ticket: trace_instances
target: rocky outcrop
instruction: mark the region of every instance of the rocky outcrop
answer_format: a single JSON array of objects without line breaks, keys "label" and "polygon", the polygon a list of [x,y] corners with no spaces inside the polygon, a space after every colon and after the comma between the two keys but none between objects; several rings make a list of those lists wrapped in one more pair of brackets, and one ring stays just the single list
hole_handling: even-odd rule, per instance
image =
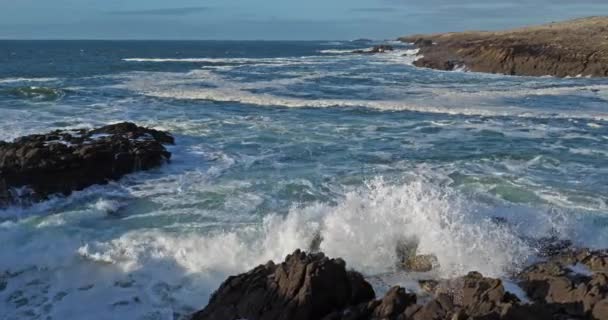
[{"label": "rocky outcrop", "polygon": [[106,126],[97,129],[59,130],[48,133],[25,136],[10,142],[0,142],[0,207],[15,204],[24,204],[45,199],[54,194],[67,195],[74,191],[83,189],[94,184],[103,184],[135,171],[153,168],[170,159],[171,155],[162,144],[172,144],[175,139],[168,133],[138,126],[132,123],[125,122]]},{"label": "rocky outcrop", "polygon": [[321,254],[307,254],[298,250],[279,265],[270,262],[247,273],[232,277],[225,281],[214,295],[206,308],[193,316],[193,320],[221,319],[232,320],[240,319],[257,320],[290,319],[357,320],[499,320],[608,319],[608,253],[604,251],[578,250],[567,248],[543,261],[534,264],[513,276],[510,290],[501,279],[488,278],[476,272],[471,272],[465,276],[452,279],[420,281],[421,292],[417,295],[397,286],[390,289],[383,297],[376,299],[373,290],[360,274],[345,269],[345,263],[339,259],[330,259]]},{"label": "rocky outcrop", "polygon": [[372,288],[359,273],[346,270],[345,263],[340,259],[330,259],[321,254],[307,254],[298,250],[287,257],[283,263],[277,265],[272,262],[257,267],[248,273],[231,277],[223,283],[211,298],[207,307],[193,316],[193,320],[210,320],[217,319],[234,320],[239,319],[272,320],[309,320],[320,319],[329,314],[374,299],[374,292]]},{"label": "rocky outcrop", "polygon": [[422,57],[415,62],[415,66],[444,70],[453,70],[457,68],[465,68],[471,71],[513,75],[544,76],[549,75],[561,77],[572,76],[582,76],[603,77],[608,76],[608,17],[591,17],[546,25],[499,32],[467,32],[409,36],[400,38],[401,41],[412,43],[420,49],[419,53]]},{"label": "rocky outcrop", "polygon": [[574,319],[608,319],[608,315],[605,311],[605,304],[608,298],[608,251],[592,251],[584,249],[582,250],[568,250],[552,257],[548,260],[531,266],[522,271],[517,277],[520,281],[520,285],[526,292],[529,298],[535,302],[555,306],[565,318]]}]

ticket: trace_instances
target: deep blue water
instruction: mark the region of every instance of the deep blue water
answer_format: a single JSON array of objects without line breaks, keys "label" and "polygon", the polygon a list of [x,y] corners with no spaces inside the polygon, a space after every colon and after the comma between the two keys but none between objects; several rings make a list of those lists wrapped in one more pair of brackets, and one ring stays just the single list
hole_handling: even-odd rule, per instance
[{"label": "deep blue water", "polygon": [[[11,208],[0,212],[0,239],[6,246],[0,253],[0,283],[8,283],[0,293],[0,318],[15,319],[178,319],[205,305],[209,295],[227,275],[241,272],[270,259],[278,260],[296,248],[305,248],[318,233],[324,238],[321,248],[327,255],[343,257],[350,266],[364,272],[382,290],[384,284],[407,283],[407,277],[394,270],[396,244],[415,237],[421,253],[435,253],[441,265],[434,276],[449,276],[477,269],[487,275],[503,276],[534,258],[536,250],[528,239],[553,236],[572,240],[579,245],[607,247],[608,241],[608,80],[581,78],[537,78],[426,70],[411,66],[416,54],[408,45],[398,45],[398,51],[383,55],[354,55],[348,51],[373,45],[347,42],[106,41],[0,41],[0,140],[10,140],[21,135],[61,128],[89,127],[126,120],[174,133],[173,162],[156,170],[132,175],[110,185],[93,187],[66,198],[53,199],[30,208]],[[496,216],[508,219],[506,226],[491,223]]]}]

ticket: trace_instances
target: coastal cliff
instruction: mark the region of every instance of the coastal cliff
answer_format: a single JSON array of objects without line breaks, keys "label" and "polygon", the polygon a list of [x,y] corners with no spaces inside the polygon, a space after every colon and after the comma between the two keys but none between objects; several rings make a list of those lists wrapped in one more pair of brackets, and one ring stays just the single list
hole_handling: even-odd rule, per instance
[{"label": "coastal cliff", "polygon": [[459,68],[464,68],[469,71],[528,76],[542,76],[573,77],[580,76],[603,77],[608,76],[608,17],[589,17],[562,22],[497,32],[464,32],[406,36],[398,39],[404,42],[414,43],[420,50],[421,58],[414,63],[416,66],[442,70],[453,70]]}]

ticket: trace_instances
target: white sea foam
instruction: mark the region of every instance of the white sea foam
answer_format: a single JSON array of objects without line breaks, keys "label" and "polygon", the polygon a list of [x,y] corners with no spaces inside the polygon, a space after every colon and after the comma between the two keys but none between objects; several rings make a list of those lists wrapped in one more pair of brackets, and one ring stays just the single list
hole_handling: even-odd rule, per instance
[{"label": "white sea foam", "polygon": [[462,274],[470,270],[478,270],[487,275],[500,276],[510,269],[525,261],[529,253],[528,248],[513,234],[504,229],[477,219],[471,213],[475,208],[465,206],[461,199],[445,189],[437,188],[424,181],[418,180],[402,185],[391,185],[375,179],[366,189],[348,193],[344,201],[324,215],[321,234],[324,240],[320,248],[329,255],[344,257],[357,269],[373,274],[392,270],[397,260],[395,249],[400,242],[414,238],[417,240],[419,253],[436,255],[440,265],[440,275],[451,276]]},{"label": "white sea foam", "polygon": [[126,58],[122,61],[131,62],[149,62],[164,63],[168,62],[181,63],[198,63],[221,64],[233,64],[237,65],[241,64],[246,65],[264,65],[269,64],[283,66],[295,64],[312,64],[322,62],[317,60],[322,56],[306,56],[302,57],[287,57],[265,58]]},{"label": "white sea foam", "polygon": [[589,277],[592,277],[594,274],[594,272],[590,270],[587,266],[580,263],[576,263],[578,264],[568,266],[567,268],[573,273]]},{"label": "white sea foam", "polygon": [[353,51],[357,49],[326,49],[325,50],[321,50],[317,51],[320,53],[327,54],[354,54]]},{"label": "white sea foam", "polygon": [[116,212],[121,208],[121,204],[119,201],[115,200],[104,199],[102,198],[97,201],[94,206],[95,209],[106,213],[111,214]]},{"label": "white sea foam", "polygon": [[[534,252],[520,237],[520,232],[542,237],[544,230],[560,230],[536,212],[513,215],[513,226],[493,224],[482,205],[468,200],[440,182],[431,180],[425,172],[418,172],[403,182],[389,182],[379,177],[339,197],[336,204],[321,203],[292,207],[287,215],[271,214],[247,223],[232,222],[204,232],[188,230],[187,224],[180,223],[179,233],[157,228],[141,228],[122,233],[105,231],[105,239],[92,236],[91,231],[62,232],[67,220],[72,225],[77,221],[97,220],[104,217],[99,212],[116,212],[121,202],[104,197],[94,203],[91,214],[81,211],[46,218],[41,221],[32,219],[1,225],[0,239],[10,250],[0,251],[0,270],[8,270],[15,274],[8,279],[7,289],[0,293],[0,307],[13,317],[21,312],[8,297],[18,293],[30,301],[28,306],[34,313],[57,317],[70,315],[85,319],[93,307],[100,319],[105,319],[104,314],[138,319],[157,314],[187,314],[203,306],[211,293],[229,275],[239,273],[270,260],[279,261],[296,248],[307,249],[315,237],[323,238],[319,248],[329,256],[344,258],[348,265],[373,278],[377,275],[394,274],[393,278],[398,279],[395,267],[398,260],[395,248],[405,241],[417,241],[419,253],[437,255],[440,267],[430,276],[445,277],[461,275],[471,270],[477,270],[488,276],[502,277],[524,264]],[[164,205],[163,212],[150,212],[159,216],[174,214],[178,217],[193,209],[172,212],[170,208],[199,198],[205,184],[199,177],[192,185],[181,179],[166,177],[135,186],[129,192],[131,196],[150,197]],[[260,198],[253,197],[229,210],[235,214],[259,204]],[[190,187],[197,187],[192,199],[188,195]],[[165,194],[167,189],[180,189],[178,193]],[[35,237],[23,237],[33,232],[32,227],[36,228]],[[44,308],[44,304],[36,301],[47,301],[51,308]],[[89,308],[74,308],[85,303]],[[129,217],[139,219],[145,216]]]},{"label": "white sea foam", "polygon": [[505,291],[515,295],[522,303],[527,304],[531,303],[531,301],[525,292],[519,285],[512,281],[503,281],[503,286],[504,284]]},{"label": "white sea foam", "polygon": [[[245,83],[219,75],[212,70],[196,70],[185,75],[181,73],[139,73],[123,85],[128,88],[148,96],[167,98],[218,101],[219,102],[234,102],[262,106],[307,107],[365,107],[384,110],[489,116],[506,116],[552,118],[583,118],[601,121],[608,120],[608,112],[599,110],[582,111],[577,109],[556,111],[536,108],[527,108],[515,105],[506,105],[501,99],[508,98],[541,95],[573,94],[580,93],[582,89],[608,89],[606,85],[561,87],[536,89],[528,88],[505,90],[492,90],[468,92],[459,92],[446,88],[420,88],[428,94],[424,99],[389,98],[381,100],[341,99],[308,99],[289,96],[283,96],[271,93],[253,93],[259,89],[284,88],[288,85],[310,81],[331,75],[330,73],[321,73],[305,74],[298,77]],[[381,55],[381,61],[401,60],[405,58],[398,54]],[[404,90],[396,88],[385,88],[386,92]],[[198,83],[204,83],[207,87],[192,87]]]},{"label": "white sea foam", "polygon": [[122,61],[131,62],[183,62],[187,63],[198,62],[203,62],[216,63],[220,62],[231,63],[246,63],[254,61],[259,61],[259,59],[247,58],[126,58]]},{"label": "white sea foam", "polygon": [[[415,49],[376,55],[328,55],[303,58],[153,59],[149,62],[201,62],[205,69],[188,72],[132,72],[83,80],[83,86],[105,93],[102,80],[110,80],[111,92],[127,89],[143,96],[119,92],[122,97],[71,106],[72,100],[54,103],[52,108],[4,108],[0,139],[51,130],[57,126],[88,127],[124,119],[175,132],[178,143],[171,147],[172,164],[153,171],[135,174],[105,186],[97,186],[24,209],[15,207],[0,211],[0,240],[6,248],[0,251],[0,282],[7,280],[6,290],[0,290],[0,311],[10,319],[31,317],[119,319],[173,319],[202,307],[213,290],[229,275],[236,274],[271,259],[277,261],[296,248],[308,248],[315,237],[324,238],[319,248],[331,256],[343,256],[350,267],[363,271],[370,280],[382,279],[379,285],[416,284],[395,271],[396,247],[407,241],[418,241],[420,253],[436,254],[441,267],[424,277],[445,277],[478,270],[489,276],[504,276],[524,263],[535,251],[525,239],[551,234],[573,240],[577,245],[604,247],[608,240],[605,228],[606,197],[579,189],[589,170],[600,177],[606,173],[604,166],[567,160],[586,156],[601,161],[601,144],[608,140],[603,120],[608,119],[603,101],[608,88],[599,81],[551,79],[507,79],[499,75],[454,74],[412,69],[406,66],[418,55]],[[355,121],[323,119],[322,124],[284,117],[284,110],[246,112],[239,107],[221,113],[208,103],[188,103],[145,98],[202,99],[249,104],[254,106],[325,107],[339,106],[488,116],[495,115],[552,118],[584,118],[596,120],[539,121],[522,118],[447,117],[409,114],[397,125],[376,112]],[[297,143],[308,144],[310,140],[327,150],[342,147],[375,170],[407,178],[403,181],[374,179],[362,187],[360,178],[351,176],[352,162],[320,163],[313,176],[291,176],[294,167],[282,160]],[[419,168],[418,159],[443,159],[437,143],[456,141],[464,143],[484,135],[494,137],[540,141],[537,156],[512,157],[485,150],[462,152],[467,156],[429,162],[426,170]],[[591,106],[544,107],[544,96],[580,96],[594,101]],[[299,198],[281,193],[296,185],[306,197],[322,189],[322,203],[298,202]],[[581,145],[573,149],[570,139],[584,139],[600,147]],[[305,156],[318,156],[317,148],[302,148]],[[517,286],[507,282],[507,290],[524,297]],[[375,146],[387,140],[387,148],[366,149],[371,140]],[[311,132],[315,135],[293,140],[289,135]],[[337,137],[348,137],[348,146],[333,141]],[[491,223],[493,217],[504,217],[508,223]],[[259,141],[277,135],[279,143]],[[426,178],[430,172],[440,176],[437,180]],[[403,143],[399,148],[392,148],[394,139]],[[258,171],[260,161],[269,171]],[[148,57],[128,60],[147,62]]]},{"label": "white sea foam", "polygon": [[53,78],[49,77],[45,78],[23,78],[19,77],[17,78],[4,78],[0,79],[0,84],[3,83],[9,83],[30,82],[48,82],[60,80],[57,78]]},{"label": "white sea foam", "polygon": [[458,65],[454,67],[453,71],[456,72],[467,72],[469,71],[465,64],[461,65]]}]

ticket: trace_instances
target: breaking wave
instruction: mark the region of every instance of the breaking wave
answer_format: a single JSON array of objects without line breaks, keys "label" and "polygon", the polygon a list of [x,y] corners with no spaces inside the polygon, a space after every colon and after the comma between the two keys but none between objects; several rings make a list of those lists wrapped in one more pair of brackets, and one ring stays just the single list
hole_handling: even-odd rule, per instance
[{"label": "breaking wave", "polygon": [[56,81],[59,79],[57,78],[24,78],[18,77],[20,78],[6,78],[0,79],[0,84],[20,83],[21,82],[49,82]]},{"label": "breaking wave", "polygon": [[[220,102],[233,102],[261,106],[304,107],[366,107],[380,110],[399,111],[408,111],[457,115],[496,116],[508,116],[542,118],[576,118],[608,121],[608,112],[603,108],[583,110],[577,108],[553,110],[505,103],[505,100],[548,95],[564,95],[581,94],[594,95],[596,91],[608,90],[608,85],[553,87],[499,89],[483,91],[455,91],[449,88],[433,87],[416,89],[416,96],[403,98],[402,88],[383,87],[385,99],[369,98],[328,98],[318,97],[311,99],[292,95],[289,89],[289,85],[313,83],[324,78],[345,75],[338,72],[316,72],[282,79],[246,82],[240,82],[210,70],[196,70],[188,73],[140,73],[124,84],[126,88],[151,97],[191,100],[206,100]],[[362,86],[360,92],[366,94],[383,95],[376,86]],[[387,56],[382,59],[402,59],[401,55]],[[279,91],[268,90],[275,88]]]},{"label": "breaking wave", "polygon": [[[27,224],[3,223],[0,238],[9,248],[1,253],[0,268],[11,273],[6,279],[9,292],[22,286],[20,294],[34,304],[47,296],[61,295],[61,299],[50,301],[48,311],[41,307],[34,312],[47,312],[55,318],[70,310],[82,316],[88,311],[69,306],[83,305],[110,308],[118,315],[143,316],[140,312],[154,313],[172,310],[185,314],[204,305],[210,294],[226,276],[241,272],[270,260],[280,260],[296,248],[309,248],[314,239],[322,239],[320,249],[329,255],[343,257],[351,267],[370,275],[395,271],[397,246],[405,240],[416,239],[419,253],[436,255],[440,264],[439,277],[462,274],[470,270],[478,270],[490,276],[502,276],[528,259],[532,251],[513,231],[479,218],[463,200],[448,190],[420,180],[402,184],[391,184],[378,177],[362,188],[346,193],[336,205],[322,204],[292,208],[287,215],[267,215],[259,223],[203,234],[184,232],[175,233],[158,230],[133,230],[110,240],[86,240],[86,234],[55,234],[56,223],[39,224],[36,236],[23,241],[16,237]],[[10,301],[3,301],[0,306],[17,314]],[[45,294],[38,291],[47,281],[53,282]],[[25,251],[29,259],[16,262],[17,257]],[[106,210],[107,203],[98,204],[102,210]],[[24,285],[35,280],[38,285]],[[107,303],[87,303],[94,300]],[[43,253],[53,251],[52,257]]]},{"label": "breaking wave", "polygon": [[23,87],[19,87],[7,89],[2,90],[4,93],[15,97],[40,101],[53,101],[58,100],[64,97],[66,93],[64,90],[50,87],[28,86]]}]

